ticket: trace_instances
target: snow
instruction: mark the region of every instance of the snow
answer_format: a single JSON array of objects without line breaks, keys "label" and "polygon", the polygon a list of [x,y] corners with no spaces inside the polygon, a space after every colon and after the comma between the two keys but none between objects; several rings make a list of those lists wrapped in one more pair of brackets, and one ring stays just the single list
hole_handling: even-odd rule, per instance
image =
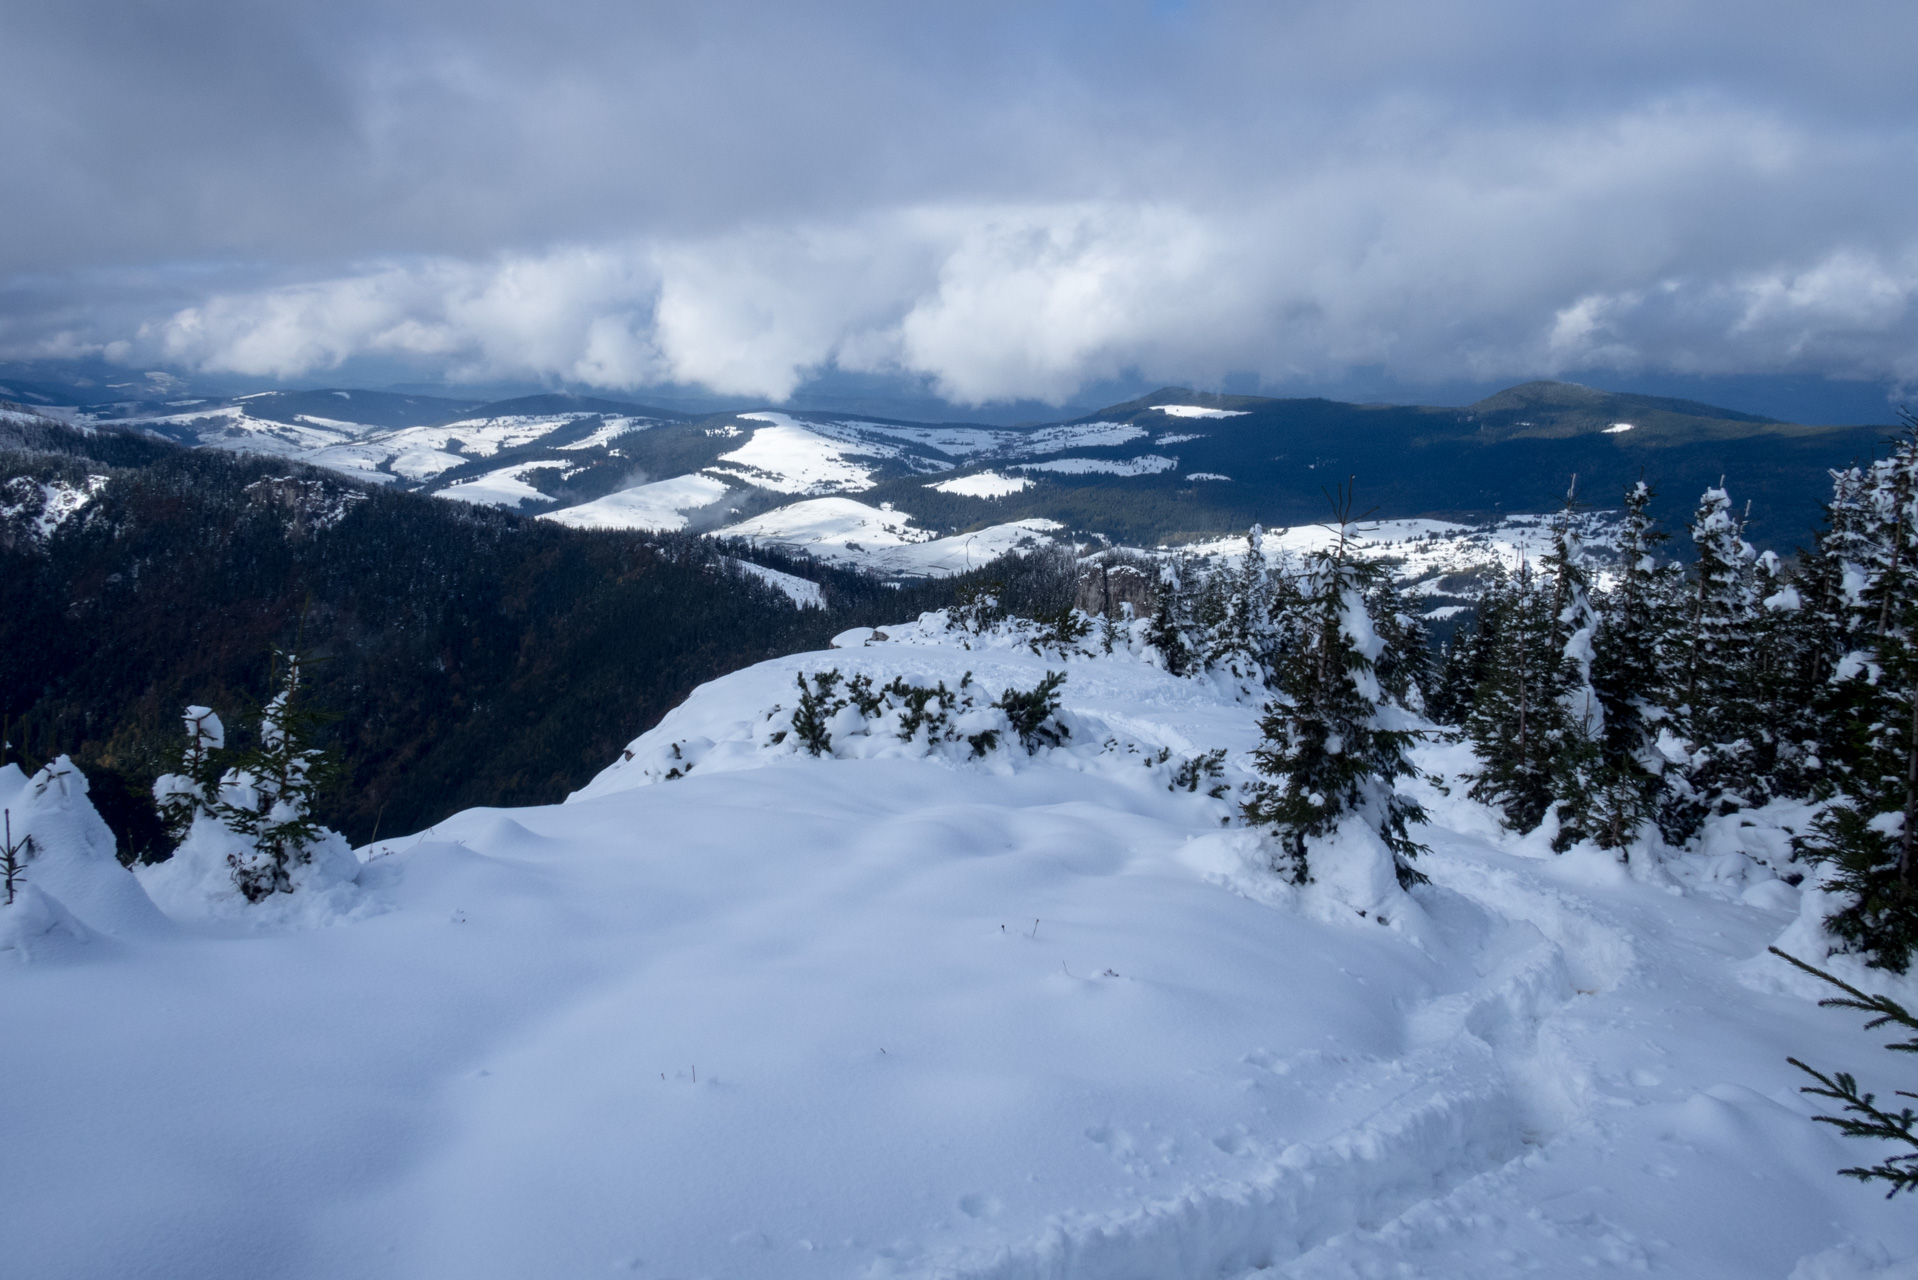
[{"label": "snow", "polygon": [[82,484],[76,485],[63,480],[38,483],[22,478],[0,488],[0,518],[13,517],[32,506],[38,508],[30,532],[34,539],[42,542],[69,519],[90,504],[109,483],[109,476],[95,474],[86,476]]},{"label": "snow", "polygon": [[708,469],[716,473],[735,476],[761,488],[785,494],[816,494],[864,490],[874,485],[870,469],[848,460],[852,456],[897,457],[899,447],[855,438],[836,440],[783,413],[760,412],[737,415],[744,419],[768,422],[769,426],[756,429],[742,447],[720,456],[720,464]]},{"label": "snow", "polygon": [[549,415],[506,415],[462,420],[438,426],[407,428],[381,433],[369,438],[403,452],[415,449],[447,450],[456,440],[467,457],[490,457],[503,450],[536,443],[554,431],[585,418],[598,416],[585,411]]},{"label": "snow", "polygon": [[1165,434],[1154,438],[1153,443],[1160,446],[1168,446],[1189,441],[1208,438],[1206,433],[1197,433],[1179,432]]},{"label": "snow", "polygon": [[728,562],[743,572],[779,589],[799,608],[825,608],[826,604],[823,591],[819,584],[807,579],[744,560],[728,557]]},{"label": "snow", "polygon": [[575,451],[603,446],[622,436],[657,425],[657,420],[630,416],[611,416],[604,419],[601,426],[582,439],[574,442],[557,446],[561,450]]},{"label": "snow", "polygon": [[543,469],[563,468],[568,464],[557,460],[541,460],[500,469],[469,480],[457,481],[435,492],[434,496],[480,505],[493,505],[516,508],[528,502],[539,503],[550,502],[551,498],[523,479],[531,473]]},{"label": "snow", "polygon": [[1247,411],[1233,411],[1189,405],[1161,405],[1153,407],[1159,411],[1173,417],[1195,419],[1218,419],[1236,416],[1246,416]]},{"label": "snow", "polygon": [[679,531],[689,524],[684,512],[715,504],[732,491],[724,482],[709,476],[695,473],[627,488],[586,503],[548,513],[543,517],[574,528]]},{"label": "snow", "polygon": [[972,533],[941,538],[914,525],[909,515],[843,498],[820,498],[789,505],[719,530],[716,536],[735,537],[807,553],[829,562],[859,565],[890,575],[909,577],[948,576],[983,564],[1007,552],[1047,540],[1047,535],[1063,526],[1051,520],[1030,519],[995,525]]},{"label": "snow", "polygon": [[1604,429],[1602,433],[1609,434],[1621,434],[1633,430],[1636,424],[1622,423],[1615,423]]},{"label": "snow", "polygon": [[902,440],[920,447],[936,450],[949,456],[962,458],[981,453],[995,452],[1016,444],[1020,438],[1018,433],[996,429],[955,426],[910,426],[895,424],[863,422],[849,422],[840,425],[861,431]]},{"label": "snow", "polygon": [[1185,479],[1192,482],[1205,481],[1230,481],[1231,477],[1222,473],[1202,472],[1187,473]]},{"label": "snow", "polygon": [[[956,633],[934,614],[707,683],[564,805],[470,812],[363,851],[356,892],[381,909],[316,921],[181,918],[107,935],[115,910],[81,908],[46,881],[1,915],[0,1010],[8,1160],[0,1163],[0,1238],[9,1273],[30,1276],[332,1277],[729,1276],[771,1280],[903,1275],[972,1280],[1418,1276],[1430,1280],[1641,1273],[1699,1280],[1910,1276],[1918,1232],[1910,1206],[1834,1175],[1869,1153],[1813,1123],[1788,1053],[1888,1092],[1909,1079],[1898,1059],[1765,952],[1815,901],[1773,875],[1801,806],[1722,819],[1696,854],[1641,848],[1627,865],[1585,845],[1554,858],[1535,839],[1506,836],[1456,781],[1470,750],[1436,742],[1417,761],[1451,790],[1417,780],[1430,885],[1402,895],[1364,830],[1345,829],[1317,851],[1320,881],[1297,889],[1270,874],[1258,834],[1223,824],[1228,802],[1167,787],[1181,758],[1225,746],[1228,782],[1243,783],[1259,707],[1205,681],[1167,677],[1121,632],[1112,652],[1033,652],[1027,635]],[[826,670],[996,693],[1061,670],[1065,745],[1031,754],[1003,742],[980,758],[864,721],[817,758],[768,732],[791,718],[798,678]],[[64,853],[105,884],[111,863],[71,788],[33,818],[80,841]],[[1913,985],[1842,964],[1845,975],[1911,1000]],[[0,768],[0,794],[20,821],[25,777]]]},{"label": "snow", "polygon": [[1022,470],[1078,475],[1089,474],[1109,474],[1123,476],[1136,476],[1154,474],[1175,468],[1178,460],[1158,455],[1149,454],[1121,460],[1073,457],[1037,463],[1015,464]]},{"label": "snow", "polygon": [[1125,444],[1148,435],[1144,428],[1134,425],[1100,421],[1045,428],[1031,433],[1008,445],[1005,450],[1008,456],[1029,457],[1059,452],[1072,448],[1109,447]]},{"label": "snow", "polygon": [[[395,477],[422,483],[466,462],[537,442],[581,420],[600,416],[586,411],[541,415],[507,415],[465,419],[436,426],[387,429],[343,419],[301,414],[290,424],[252,417],[245,402],[270,393],[258,393],[224,404],[192,409],[202,401],[186,401],[178,412],[114,417],[109,414],[80,414],[90,422],[111,421],[114,425],[169,429],[176,435],[183,431],[201,445],[300,460],[374,483],[392,483]],[[558,447],[573,450],[597,447],[629,432],[656,425],[657,420],[635,416],[609,416],[586,439]]]},{"label": "snow", "polygon": [[1023,476],[1008,476],[992,471],[986,471],[924,486],[941,492],[981,498],[997,498],[1020,492],[1029,487],[1032,480]]},{"label": "snow", "polygon": [[[65,755],[28,777],[16,764],[0,765],[0,806],[14,841],[31,838],[33,848],[25,864],[25,882],[37,891],[22,912],[36,921],[24,931],[29,945],[50,930],[63,930],[67,921],[77,919],[81,929],[65,931],[78,941],[93,932],[125,940],[164,934],[168,923],[117,858],[114,836],[88,800],[89,782]],[[12,927],[17,936],[23,932],[18,921]]]}]

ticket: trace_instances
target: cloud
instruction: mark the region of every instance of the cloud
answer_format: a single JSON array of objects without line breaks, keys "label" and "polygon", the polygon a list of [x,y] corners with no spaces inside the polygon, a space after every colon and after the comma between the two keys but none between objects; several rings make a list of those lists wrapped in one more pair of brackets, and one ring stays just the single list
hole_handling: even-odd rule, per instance
[{"label": "cloud", "polygon": [[1782,2],[1594,6],[1546,12],[1517,0],[1100,6],[986,3],[950,11],[862,3],[664,7],[571,0],[534,11],[500,0],[258,5],[186,0],[160,20],[142,6],[80,0],[0,15],[9,111],[0,114],[0,163],[20,179],[0,247],[0,351],[84,351],[260,376],[301,379],[371,356],[460,380],[533,379],[628,390],[670,381],[778,400],[821,368],[916,375],[959,402],[1065,397],[1099,379],[1298,381],[1373,366],[1404,380],[1518,377],[1594,367],[1912,377],[1918,113],[1896,52],[1918,34],[1918,10],[1880,2],[1812,13]]}]

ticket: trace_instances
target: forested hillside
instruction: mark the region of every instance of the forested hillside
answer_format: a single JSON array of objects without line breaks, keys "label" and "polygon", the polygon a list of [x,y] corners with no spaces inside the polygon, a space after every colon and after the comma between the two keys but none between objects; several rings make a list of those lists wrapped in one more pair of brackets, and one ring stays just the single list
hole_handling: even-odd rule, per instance
[{"label": "forested hillside", "polygon": [[283,461],[192,450],[107,430],[86,434],[16,416],[0,439],[0,701],[13,757],[34,764],[66,752],[84,767],[127,853],[157,856],[159,832],[145,791],[177,754],[183,706],[210,705],[238,727],[267,692],[271,648],[296,646],[310,656],[309,703],[333,717],[326,736],[344,765],[343,780],[321,801],[321,819],[363,842],[375,831],[417,830],[462,807],[557,801],[703,680],[774,655],[820,647],[839,629],[938,606],[966,584],[946,581],[900,592],[853,574],[788,564],[823,585],[827,609],[800,609],[780,590],[740,571],[725,548],[688,536],[579,532],[493,510],[367,487]]}]

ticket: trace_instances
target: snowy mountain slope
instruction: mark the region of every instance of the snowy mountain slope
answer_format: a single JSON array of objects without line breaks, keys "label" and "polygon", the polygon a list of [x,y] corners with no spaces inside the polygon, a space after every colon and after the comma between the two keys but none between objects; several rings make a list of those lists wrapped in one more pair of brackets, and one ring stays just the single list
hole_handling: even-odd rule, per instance
[{"label": "snowy mountain slope", "polygon": [[533,472],[562,469],[568,464],[557,460],[539,460],[509,466],[469,479],[456,481],[437,491],[437,496],[452,500],[517,509],[529,503],[544,503],[548,497],[530,482]]},{"label": "snowy mountain slope", "polygon": [[[598,528],[636,518],[700,530],[733,513],[752,518],[797,499],[859,494],[868,506],[891,506],[936,536],[963,536],[1022,520],[1051,520],[1078,535],[1139,547],[1236,533],[1254,524],[1295,527],[1327,516],[1327,486],[1353,482],[1360,506],[1388,519],[1427,518],[1484,530],[1514,513],[1554,511],[1576,475],[1582,500],[1599,510],[1616,506],[1625,486],[1644,476],[1659,490],[1655,510],[1671,527],[1688,512],[1696,494],[1724,476],[1738,502],[1752,501],[1749,536],[1784,553],[1806,540],[1817,522],[1825,469],[1871,454],[1882,443],[1880,429],[1801,427],[1690,402],[1620,395],[1562,383],[1531,383],[1460,409],[1209,395],[1175,387],[1071,421],[1016,427],[886,421],[813,411],[759,410],[698,417],[573,396],[546,396],[475,406],[366,392],[276,392],[224,400],[191,397],[73,411],[79,418],[134,426],[215,447],[295,458],[378,483],[488,501],[528,514],[580,513],[563,521]],[[689,517],[684,507],[617,513],[592,505],[644,483],[699,484],[699,476],[735,491],[726,509]],[[1016,475],[1029,483],[1016,490],[986,477]],[[568,467],[522,470],[566,458]]]},{"label": "snowy mountain slope", "polygon": [[719,529],[716,534],[803,553],[828,562],[859,566],[897,577],[947,576],[978,567],[1013,550],[1048,542],[1061,527],[1055,522],[1037,518],[994,525],[960,536],[939,537],[914,524],[911,517],[888,506],[877,508],[846,498],[820,498],[792,504]]},{"label": "snowy mountain slope", "polygon": [[701,472],[666,480],[650,482],[623,489],[589,502],[547,513],[544,518],[576,528],[654,530],[676,531],[686,528],[689,522],[686,513],[717,504],[734,491],[723,482]]},{"label": "snowy mountain slope", "polygon": [[[226,399],[189,399],[160,404],[105,405],[69,412],[74,421],[144,430],[184,443],[289,458],[378,483],[426,484],[471,462],[539,443],[566,450],[606,449],[620,436],[679,417],[582,397],[542,396],[490,405],[362,391],[331,390],[306,392],[269,392]],[[501,505],[513,506],[521,495],[505,492]]]},{"label": "snowy mountain slope", "polygon": [[[499,1277],[598,1275],[1098,1280],[1415,1275],[1429,1279],[1640,1273],[1703,1280],[1880,1274],[1871,1260],[1918,1254],[1911,1212],[1831,1173],[1859,1154],[1809,1120],[1787,1052],[1891,1083],[1899,1064],[1759,956],[1795,920],[1794,891],[1745,854],[1625,867],[1588,849],[1557,857],[1500,836],[1486,811],[1427,786],[1430,885],[1361,918],[1338,854],[1303,892],[1277,882],[1224,800],[1168,788],[1180,757],[1226,746],[1234,782],[1257,735],[1255,706],[1207,683],[1169,678],[1131,651],[1069,656],[946,629],[930,620],[842,637],[842,649],[769,662],[705,686],[567,805],[474,812],[365,851],[364,892],[389,909],[326,928],[236,934],[187,920],[170,937],[77,945],[23,964],[0,951],[0,1070],[9,1086],[0,1216],[8,1268],[24,1275]],[[1064,669],[1065,746],[1030,755],[1004,742],[981,759],[840,721],[833,755],[816,758],[766,734],[805,676],[827,669],[996,692]],[[647,766],[677,749],[692,769],[672,781]],[[1448,746],[1421,762],[1448,775],[1469,762]]]}]

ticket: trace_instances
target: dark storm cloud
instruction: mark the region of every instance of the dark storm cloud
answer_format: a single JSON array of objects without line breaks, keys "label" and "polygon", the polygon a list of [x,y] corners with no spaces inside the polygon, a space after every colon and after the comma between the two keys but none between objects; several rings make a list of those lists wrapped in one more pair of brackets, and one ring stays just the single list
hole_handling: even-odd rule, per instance
[{"label": "dark storm cloud", "polygon": [[777,397],[819,365],[925,373],[956,399],[1067,395],[1084,381],[1125,372],[1198,381],[1241,370],[1277,380],[1374,365],[1406,377],[1518,376],[1594,366],[1918,378],[1915,98],[1902,62],[1918,27],[1911,5],[1413,3],[1185,5],[92,4],[9,6],[0,15],[0,166],[15,179],[0,241],[0,343],[16,353],[81,351],[291,377],[364,355],[399,358],[458,377],[534,376],[626,388],[667,380]]}]

